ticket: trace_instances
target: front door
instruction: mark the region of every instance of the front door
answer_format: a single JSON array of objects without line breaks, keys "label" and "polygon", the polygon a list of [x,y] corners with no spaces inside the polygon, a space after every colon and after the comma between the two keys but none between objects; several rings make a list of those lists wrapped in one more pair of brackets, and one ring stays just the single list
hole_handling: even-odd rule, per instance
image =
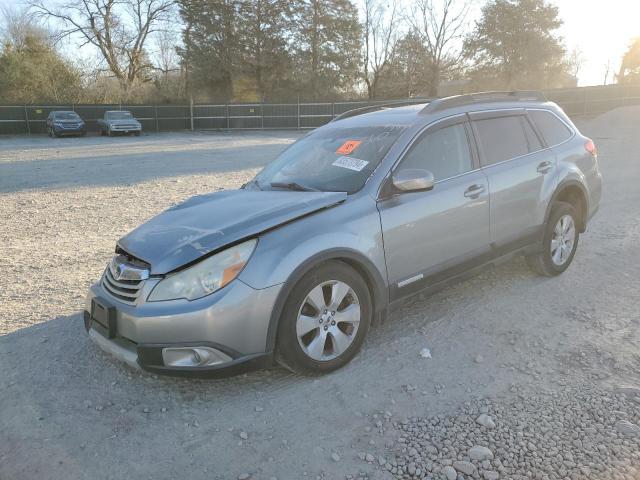
[{"label": "front door", "polygon": [[378,200],[378,207],[381,219],[391,301],[421,289],[446,277],[468,261],[488,251],[490,242],[489,221],[489,192],[487,179],[483,171],[479,169],[470,146],[471,132],[465,116],[461,116],[430,127],[417,138],[394,170],[398,172],[404,169],[422,169],[430,171],[434,175],[435,185],[431,191],[397,193]]}]

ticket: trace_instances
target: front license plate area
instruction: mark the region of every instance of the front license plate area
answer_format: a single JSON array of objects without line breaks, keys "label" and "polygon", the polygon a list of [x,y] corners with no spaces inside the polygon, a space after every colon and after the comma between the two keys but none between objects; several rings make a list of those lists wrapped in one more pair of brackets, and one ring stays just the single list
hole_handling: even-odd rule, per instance
[{"label": "front license plate area", "polygon": [[117,330],[116,308],[103,299],[98,297],[92,299],[91,308],[91,320],[96,322],[105,328],[109,338],[115,338]]}]

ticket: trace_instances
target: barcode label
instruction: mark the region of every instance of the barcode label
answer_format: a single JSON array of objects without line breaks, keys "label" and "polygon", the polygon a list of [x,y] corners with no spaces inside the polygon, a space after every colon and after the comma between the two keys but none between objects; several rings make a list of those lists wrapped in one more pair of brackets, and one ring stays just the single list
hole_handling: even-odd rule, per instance
[{"label": "barcode label", "polygon": [[367,166],[369,162],[361,159],[351,157],[341,156],[332,163],[333,167],[334,166],[345,168],[355,171],[361,171]]}]

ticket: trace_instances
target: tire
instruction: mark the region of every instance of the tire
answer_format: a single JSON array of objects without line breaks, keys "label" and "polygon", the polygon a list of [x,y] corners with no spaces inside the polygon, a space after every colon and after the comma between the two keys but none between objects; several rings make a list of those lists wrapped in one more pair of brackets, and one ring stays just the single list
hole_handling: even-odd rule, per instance
[{"label": "tire", "polygon": [[[579,237],[577,211],[572,205],[564,202],[558,202],[553,205],[552,210],[545,228],[541,252],[525,257],[527,264],[531,270],[540,275],[551,277],[561,274],[568,268],[572,261],[578,245]],[[568,224],[568,230],[559,236],[559,242],[557,240],[560,231],[567,229]],[[558,243],[565,246],[559,250],[555,248]],[[561,221],[566,222],[561,225]]]},{"label": "tire", "polygon": [[134,132],[134,135],[138,137],[141,135],[141,131],[138,131]]},{"label": "tire", "polygon": [[[352,267],[340,261],[328,261],[308,272],[292,289],[285,303],[279,325],[275,357],[277,362],[293,372],[305,375],[314,375],[327,373],[343,367],[357,354],[361,347],[371,324],[372,312],[371,295],[365,281]],[[332,302],[331,295],[343,299],[339,302]]]}]

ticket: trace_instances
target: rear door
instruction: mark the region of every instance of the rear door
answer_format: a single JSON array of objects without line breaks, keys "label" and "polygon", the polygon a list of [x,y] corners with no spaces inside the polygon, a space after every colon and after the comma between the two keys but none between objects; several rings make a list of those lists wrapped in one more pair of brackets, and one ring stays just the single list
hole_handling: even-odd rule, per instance
[{"label": "rear door", "polygon": [[555,188],[555,176],[551,174],[556,167],[556,160],[553,150],[545,147],[532,125],[524,109],[471,113],[473,130],[479,149],[481,165],[488,178],[491,201],[490,211],[491,225],[491,243],[494,248],[516,248],[536,241],[541,233],[546,211],[547,200]]},{"label": "rear door", "polygon": [[381,198],[378,203],[382,227],[390,288],[391,300],[407,295],[452,274],[456,267],[488,251],[489,245],[489,196],[486,176],[480,168],[472,141],[472,135],[466,116],[462,115],[427,128],[412,144],[394,170],[413,169],[429,170],[434,176],[435,184],[431,191],[400,193]]}]

